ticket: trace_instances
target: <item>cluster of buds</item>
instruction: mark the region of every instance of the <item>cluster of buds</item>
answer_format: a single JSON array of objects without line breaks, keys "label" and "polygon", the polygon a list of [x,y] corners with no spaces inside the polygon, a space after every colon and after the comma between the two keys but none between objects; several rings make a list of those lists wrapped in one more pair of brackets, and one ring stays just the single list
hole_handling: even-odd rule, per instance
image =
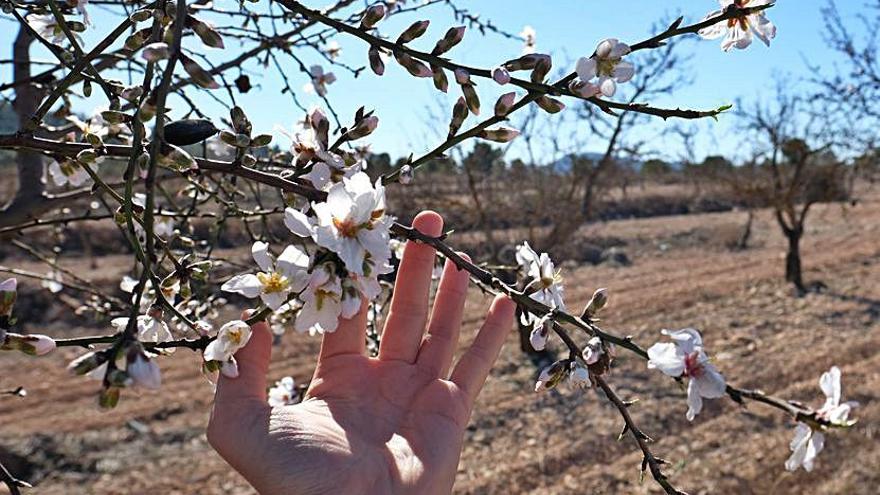
[{"label": "cluster of buds", "polygon": [[237,148],[242,164],[249,167],[256,163],[256,157],[246,151],[249,149],[264,147],[271,143],[273,137],[268,134],[262,134],[252,137],[252,124],[245,114],[241,107],[235,106],[230,110],[230,115],[233,128],[232,131],[222,130],[219,135],[221,140],[228,145]]}]

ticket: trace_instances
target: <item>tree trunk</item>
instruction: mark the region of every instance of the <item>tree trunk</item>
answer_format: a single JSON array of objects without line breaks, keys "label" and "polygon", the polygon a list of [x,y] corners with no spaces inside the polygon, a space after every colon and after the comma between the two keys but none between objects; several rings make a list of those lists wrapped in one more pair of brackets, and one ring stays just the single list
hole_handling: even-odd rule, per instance
[{"label": "tree trunk", "polygon": [[795,228],[786,233],[788,241],[788,251],[786,257],[786,280],[794,285],[801,293],[806,292],[806,288],[803,281],[802,274],[802,266],[800,252],[800,241],[802,236],[803,230],[799,228]]},{"label": "tree trunk", "polygon": [[[14,197],[2,210],[3,224],[9,225],[24,222],[37,212],[43,199],[44,187],[43,180],[43,160],[41,155],[33,151],[20,149],[15,152],[18,180],[18,186]],[[13,78],[16,83],[23,82],[15,86],[15,97],[12,106],[18,118],[19,129],[27,122],[36,111],[43,96],[43,91],[33,82],[23,83],[31,78],[31,68],[29,50],[34,39],[25,28],[21,27],[13,45]]]},{"label": "tree trunk", "polygon": [[748,211],[748,217],[740,236],[736,244],[736,249],[740,250],[744,250],[748,248],[748,243],[750,239],[752,231],[752,227],[754,216],[754,211],[750,208]]}]

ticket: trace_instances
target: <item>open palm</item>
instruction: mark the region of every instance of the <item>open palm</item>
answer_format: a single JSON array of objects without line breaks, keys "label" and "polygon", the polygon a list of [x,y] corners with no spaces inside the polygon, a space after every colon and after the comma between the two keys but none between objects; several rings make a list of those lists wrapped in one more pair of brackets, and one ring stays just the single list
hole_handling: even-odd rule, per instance
[{"label": "open palm", "polygon": [[[469,275],[446,263],[429,320],[428,302],[435,251],[430,246],[408,242],[398,274],[395,291],[382,337],[378,359],[365,356],[366,309],[350,320],[342,320],[336,332],[324,335],[317,366],[306,399],[300,404],[272,408],[266,402],[266,376],[271,350],[271,335],[265,323],[255,325],[250,343],[236,354],[241,374],[235,379],[220,377],[207,437],[214,448],[259,491],[265,494],[450,493],[461,451],[463,433],[475,399],[513,323],[514,304],[506,298],[496,298],[476,339],[449,374],[458,339]],[[434,212],[424,212],[415,218],[413,226],[427,235],[440,235],[443,220]]]}]

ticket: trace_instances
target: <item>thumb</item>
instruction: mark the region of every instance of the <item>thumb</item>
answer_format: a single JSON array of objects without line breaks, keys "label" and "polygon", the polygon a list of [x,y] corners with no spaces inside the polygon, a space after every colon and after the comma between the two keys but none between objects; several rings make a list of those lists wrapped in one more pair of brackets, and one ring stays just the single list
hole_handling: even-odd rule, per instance
[{"label": "thumb", "polygon": [[[268,325],[264,320],[251,326],[252,335],[246,346],[236,352],[234,356],[238,366],[239,375],[235,378],[226,377],[221,373],[219,377],[215,397],[215,403],[246,401],[259,401],[265,403],[267,399],[266,394],[268,366],[270,362],[273,337]],[[249,310],[241,314],[244,321],[251,316],[253,311]]]}]

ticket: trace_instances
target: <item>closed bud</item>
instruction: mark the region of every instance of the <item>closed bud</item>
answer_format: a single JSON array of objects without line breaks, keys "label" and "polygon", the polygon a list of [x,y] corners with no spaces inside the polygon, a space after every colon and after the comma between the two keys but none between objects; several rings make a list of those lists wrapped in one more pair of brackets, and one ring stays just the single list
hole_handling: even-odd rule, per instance
[{"label": "closed bud", "polygon": [[395,52],[395,57],[400,65],[404,67],[410,74],[416,77],[432,77],[433,73],[428,65],[414,59],[409,55],[401,51]]},{"label": "closed bud", "polygon": [[149,62],[155,62],[167,59],[170,57],[170,49],[167,43],[161,42],[157,42],[147,45],[142,52],[142,57]]},{"label": "closed bud", "polygon": [[537,105],[545,111],[551,114],[554,114],[559,112],[565,108],[565,106],[562,102],[557,99],[552,98],[545,95],[541,95],[536,101]]},{"label": "closed bud", "polygon": [[384,74],[385,66],[380,54],[379,48],[375,45],[371,45],[368,52],[368,56],[371,69],[375,74],[380,76]]},{"label": "closed bud", "polygon": [[412,166],[408,164],[402,166],[400,172],[398,181],[403,185],[407,185],[411,183],[413,179],[414,175],[414,170]]},{"label": "closed bud", "polygon": [[601,288],[596,290],[590,300],[587,304],[582,314],[582,318],[591,318],[594,316],[606,306],[608,301],[607,288]]},{"label": "closed bud", "polygon": [[47,354],[56,348],[56,343],[52,338],[41,334],[34,334],[24,335],[7,332],[4,340],[0,346],[1,350],[17,350],[29,355],[36,356],[41,356]]},{"label": "closed bud", "polygon": [[448,80],[445,72],[442,67],[436,65],[432,65],[431,68],[433,81],[435,88],[445,93],[447,92],[448,88]]},{"label": "closed bud", "polygon": [[96,134],[92,133],[86,133],[84,136],[86,140],[93,148],[98,149],[104,147],[103,139]]},{"label": "closed bud", "polygon": [[423,35],[426,31],[431,21],[425,20],[415,22],[411,25],[398,37],[397,42],[399,44],[407,43]]},{"label": "closed bud", "polygon": [[250,146],[254,148],[264,147],[271,143],[272,139],[273,139],[271,135],[267,134],[261,134],[253,138],[250,143]]},{"label": "closed bud", "polygon": [[197,169],[198,165],[194,158],[186,151],[174,145],[166,143],[162,143],[158,159],[159,164],[166,167],[180,172]]},{"label": "closed bud", "polygon": [[120,387],[110,386],[102,389],[99,394],[98,403],[101,408],[106,409],[110,409],[115,408],[118,404],[120,393]]},{"label": "closed bud", "polygon": [[220,140],[227,144],[231,146],[237,146],[237,134],[229,131],[224,130],[219,132],[219,136]]},{"label": "closed bud", "polygon": [[130,15],[130,20],[134,23],[145,22],[143,21],[149,20],[152,16],[152,9],[142,9],[137,11]]},{"label": "closed bud", "polygon": [[539,58],[531,75],[531,81],[537,83],[542,83],[552,67],[552,58],[548,55],[535,55]]},{"label": "closed bud", "polygon": [[242,156],[241,161],[242,165],[246,167],[253,167],[256,163],[257,161],[255,156],[249,153],[247,153]]},{"label": "closed bud", "polygon": [[97,159],[97,153],[92,149],[84,149],[77,154],[76,159],[78,162],[86,164],[93,164]]},{"label": "closed bud", "polygon": [[448,51],[462,41],[465,31],[465,26],[461,26],[455,27],[449,29],[441,40],[438,41],[432,51],[432,55],[439,55]]},{"label": "closed bud", "polygon": [[86,79],[86,80],[83,81],[83,95],[86,97],[90,97],[92,93],[92,86],[90,81]]},{"label": "closed bud", "polygon": [[189,74],[195,83],[202,87],[210,89],[218,89],[220,86],[214,79],[210,73],[189,57],[181,56],[184,70]]},{"label": "closed bud", "polygon": [[[17,298],[17,279],[13,278],[9,278],[0,283],[0,317],[7,317],[11,316],[14,305]],[[1,344],[4,339],[0,339]]]},{"label": "closed bud", "polygon": [[145,99],[141,105],[138,112],[138,117],[141,122],[147,122],[153,118],[156,114],[157,110],[156,103],[155,99],[152,96]]},{"label": "closed bud", "polygon": [[454,69],[454,75],[457,83],[461,85],[470,84],[470,75],[468,71],[462,68]]},{"label": "closed bud", "polygon": [[500,96],[496,103],[494,108],[494,112],[495,116],[499,117],[503,117],[507,115],[515,102],[516,92],[510,92],[504,94]]},{"label": "closed bud", "polygon": [[369,135],[378,127],[378,117],[373,115],[361,119],[351,130],[349,130],[346,134],[348,140],[356,140]]},{"label": "closed bud", "polygon": [[494,68],[491,73],[494,81],[500,85],[505,85],[511,81],[511,77],[507,69],[503,67],[499,66]]},{"label": "closed bud", "polygon": [[517,137],[520,133],[518,130],[505,127],[501,127],[494,129],[488,129],[481,131],[478,135],[480,138],[491,141],[502,143],[506,143]]},{"label": "closed bud", "polygon": [[385,17],[386,11],[384,3],[375,3],[367,8],[361,21],[360,27],[364,29],[373,27]]},{"label": "closed bud", "polygon": [[134,102],[144,94],[144,88],[140,86],[129,86],[121,91],[118,95],[131,102]]},{"label": "closed bud", "polygon": [[453,113],[449,128],[449,138],[456,134],[466,118],[468,114],[467,104],[463,96],[459,98],[453,108]]},{"label": "closed bud", "polygon": [[542,370],[535,385],[535,393],[543,390],[555,388],[561,380],[565,377],[568,366],[567,361],[559,360]]},{"label": "closed bud", "polygon": [[475,115],[479,115],[480,111],[480,101],[474,86],[473,84],[465,84],[461,86],[467,105],[471,112]]},{"label": "closed bud", "polygon": [[530,70],[534,69],[542,58],[547,56],[546,55],[532,54],[528,54],[506,62],[501,66],[505,69],[509,71]]},{"label": "closed bud", "polygon": [[135,51],[141,48],[149,37],[150,37],[152,30],[151,28],[145,28],[134,33],[127,38],[124,44],[125,48],[131,51]]},{"label": "closed bud", "polygon": [[119,124],[127,122],[132,118],[128,115],[120,111],[112,110],[107,110],[102,112],[101,111],[101,115],[106,122],[110,124]]},{"label": "closed bud", "polygon": [[230,115],[233,126],[236,132],[250,134],[251,124],[249,120],[241,107],[235,105],[230,111]]},{"label": "closed bud", "polygon": [[187,18],[187,23],[193,30],[203,43],[207,46],[215,48],[224,48],[224,43],[219,33],[211,25],[192,16],[188,15]]},{"label": "closed bud", "polygon": [[89,352],[70,362],[67,368],[69,372],[75,375],[84,375],[99,367],[106,362],[108,358],[106,352]]}]

